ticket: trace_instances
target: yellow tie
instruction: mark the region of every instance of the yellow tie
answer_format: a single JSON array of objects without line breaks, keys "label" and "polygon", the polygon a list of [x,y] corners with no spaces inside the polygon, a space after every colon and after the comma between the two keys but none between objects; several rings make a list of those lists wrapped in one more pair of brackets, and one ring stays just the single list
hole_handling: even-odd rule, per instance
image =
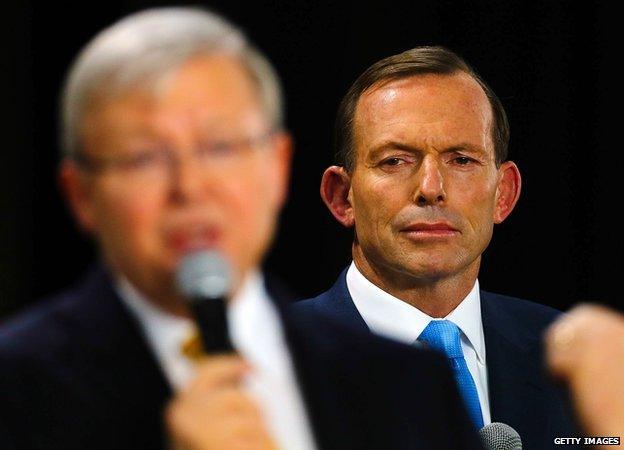
[{"label": "yellow tie", "polygon": [[196,363],[202,358],[205,354],[199,333],[195,329],[191,333],[184,341],[181,345],[181,352],[190,360]]}]

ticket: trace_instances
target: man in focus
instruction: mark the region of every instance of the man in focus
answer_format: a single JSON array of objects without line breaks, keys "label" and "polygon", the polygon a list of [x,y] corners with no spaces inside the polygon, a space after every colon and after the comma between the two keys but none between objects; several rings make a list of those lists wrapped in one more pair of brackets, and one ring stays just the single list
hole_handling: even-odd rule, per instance
[{"label": "man in focus", "polygon": [[556,317],[557,311],[538,304],[481,291],[477,280],[482,254],[491,240],[494,226],[509,217],[520,196],[521,178],[517,165],[507,159],[509,128],[504,108],[492,90],[459,56],[441,47],[418,47],[376,62],[355,81],[341,102],[336,122],[337,164],[326,169],[321,180],[321,197],[339,223],[354,230],[352,262],[328,292],[295,306],[299,314],[318,313],[358,330],[371,332],[411,345],[422,345],[441,351],[449,360],[466,406],[477,430],[492,422],[503,422],[518,430],[526,449],[543,450],[552,444],[553,438],[573,432],[572,422],[559,391],[542,371],[540,338],[545,327]]}]

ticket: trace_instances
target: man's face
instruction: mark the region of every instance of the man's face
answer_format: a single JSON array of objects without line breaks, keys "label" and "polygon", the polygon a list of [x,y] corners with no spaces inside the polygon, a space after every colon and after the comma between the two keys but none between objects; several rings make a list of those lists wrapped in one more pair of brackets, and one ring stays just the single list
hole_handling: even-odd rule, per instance
[{"label": "man's face", "polygon": [[508,212],[500,209],[499,187],[505,167],[497,170],[491,133],[493,116],[485,93],[473,79],[464,73],[453,75],[425,75],[389,82],[364,93],[357,104],[354,126],[355,165],[351,178],[349,200],[356,231],[355,259],[362,258],[373,267],[395,275],[425,280],[446,278],[478,266],[481,254],[491,239],[494,223],[502,221]]},{"label": "man's face", "polygon": [[159,83],[155,91],[136,89],[109,100],[95,101],[82,122],[82,144],[86,158],[109,163],[95,171],[85,171],[73,165],[65,170],[65,182],[77,216],[84,227],[95,234],[108,264],[149,294],[169,284],[183,254],[200,249],[220,249],[240,275],[259,264],[272,238],[278,214],[286,195],[290,149],[288,136],[279,133],[269,134],[269,121],[260,106],[257,89],[239,62],[229,56],[194,57]]}]

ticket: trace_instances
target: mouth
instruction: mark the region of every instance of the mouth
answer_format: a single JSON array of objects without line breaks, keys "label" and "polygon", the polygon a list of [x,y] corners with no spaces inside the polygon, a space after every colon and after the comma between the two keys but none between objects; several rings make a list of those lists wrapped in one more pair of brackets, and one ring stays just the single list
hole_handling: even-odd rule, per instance
[{"label": "mouth", "polygon": [[439,222],[435,223],[417,223],[408,225],[400,230],[402,233],[413,239],[419,240],[430,239],[443,239],[453,237],[459,234],[460,232],[450,224],[443,222]]},{"label": "mouth", "polygon": [[185,254],[193,251],[211,249],[217,247],[221,240],[221,232],[217,227],[200,224],[194,224],[192,225],[180,227],[169,231],[166,236],[168,246],[174,250],[178,254]]}]

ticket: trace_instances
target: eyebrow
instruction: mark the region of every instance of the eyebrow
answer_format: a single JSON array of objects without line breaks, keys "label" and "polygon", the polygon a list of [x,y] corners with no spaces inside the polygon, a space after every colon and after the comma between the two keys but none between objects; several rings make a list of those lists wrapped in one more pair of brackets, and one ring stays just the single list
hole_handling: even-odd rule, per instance
[{"label": "eyebrow", "polygon": [[[374,146],[368,155],[374,156],[388,149],[395,149],[405,151],[411,153],[418,153],[423,151],[421,147],[393,140],[388,140]],[[488,152],[483,147],[466,142],[456,144],[445,148],[439,151],[439,153],[465,152],[468,153],[484,155]]]},{"label": "eyebrow", "polygon": [[453,152],[463,152],[481,154],[487,154],[486,150],[483,147],[469,143],[460,143],[462,144],[452,146],[448,148],[443,151],[444,153]]}]

